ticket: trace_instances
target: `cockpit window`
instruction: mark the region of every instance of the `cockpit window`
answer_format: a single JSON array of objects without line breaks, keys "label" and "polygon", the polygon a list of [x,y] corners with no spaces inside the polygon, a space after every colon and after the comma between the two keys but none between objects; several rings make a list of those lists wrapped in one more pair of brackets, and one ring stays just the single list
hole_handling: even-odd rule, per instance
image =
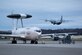
[{"label": "cockpit window", "polygon": [[25,34],[25,32],[20,32],[20,34]]},{"label": "cockpit window", "polygon": [[41,32],[41,30],[34,30],[37,32]]}]

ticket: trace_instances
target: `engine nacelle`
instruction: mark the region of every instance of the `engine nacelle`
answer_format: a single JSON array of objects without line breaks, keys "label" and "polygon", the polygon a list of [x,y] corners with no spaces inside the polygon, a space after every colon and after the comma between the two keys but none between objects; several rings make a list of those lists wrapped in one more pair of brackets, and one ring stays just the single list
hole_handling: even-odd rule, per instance
[{"label": "engine nacelle", "polygon": [[55,23],[58,25],[59,25],[63,22],[57,22],[59,23]]},{"label": "engine nacelle", "polygon": [[57,37],[54,37],[53,40],[55,41],[57,41],[61,38]]}]

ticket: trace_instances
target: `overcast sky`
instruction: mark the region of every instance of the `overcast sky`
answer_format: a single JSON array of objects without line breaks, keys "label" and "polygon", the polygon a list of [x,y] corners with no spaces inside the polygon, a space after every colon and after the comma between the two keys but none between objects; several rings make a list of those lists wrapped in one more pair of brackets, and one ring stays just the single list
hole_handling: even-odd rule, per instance
[{"label": "overcast sky", "polygon": [[[13,20],[6,17],[7,15],[13,13],[11,12],[16,13],[23,13],[32,15],[32,18],[26,20],[22,20],[24,21],[24,27],[35,26],[42,28],[49,29],[65,28],[81,28],[82,26],[82,0],[0,0],[0,30],[3,29],[3,30],[6,29],[13,29]],[[61,25],[52,25],[51,23],[47,22],[46,22],[40,19],[46,19],[53,20],[51,19],[56,20],[60,20],[61,15],[62,15],[64,20],[69,20],[69,22],[62,23]],[[20,24],[19,22],[19,26],[20,28]]]}]

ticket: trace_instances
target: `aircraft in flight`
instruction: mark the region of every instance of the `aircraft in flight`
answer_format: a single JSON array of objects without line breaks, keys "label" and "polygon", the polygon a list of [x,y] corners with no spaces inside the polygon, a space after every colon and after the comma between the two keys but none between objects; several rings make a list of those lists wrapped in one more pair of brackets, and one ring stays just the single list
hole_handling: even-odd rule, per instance
[{"label": "aircraft in flight", "polygon": [[62,22],[63,17],[62,15],[60,21],[51,20],[47,20],[47,19],[43,21],[48,22],[49,22],[54,25],[60,25]]}]

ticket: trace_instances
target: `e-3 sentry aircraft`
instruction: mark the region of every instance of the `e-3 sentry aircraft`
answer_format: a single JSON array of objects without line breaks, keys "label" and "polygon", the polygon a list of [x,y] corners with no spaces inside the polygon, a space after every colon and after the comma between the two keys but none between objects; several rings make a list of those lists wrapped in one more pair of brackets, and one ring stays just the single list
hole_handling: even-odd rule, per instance
[{"label": "e-3 sentry aircraft", "polygon": [[41,34],[41,29],[40,29],[36,27],[25,28],[23,27],[23,23],[22,19],[31,18],[33,16],[26,14],[11,14],[6,16],[9,18],[16,19],[17,19],[17,23],[18,23],[18,19],[22,20],[21,21],[22,28],[17,28],[17,27],[11,31],[13,33],[11,34],[0,34],[0,37],[8,37],[13,38],[12,41],[12,45],[13,43],[16,44],[17,42],[17,38],[18,38],[24,41],[25,44],[26,42],[26,40],[31,40],[31,44],[37,44],[38,43],[38,39]]}]

